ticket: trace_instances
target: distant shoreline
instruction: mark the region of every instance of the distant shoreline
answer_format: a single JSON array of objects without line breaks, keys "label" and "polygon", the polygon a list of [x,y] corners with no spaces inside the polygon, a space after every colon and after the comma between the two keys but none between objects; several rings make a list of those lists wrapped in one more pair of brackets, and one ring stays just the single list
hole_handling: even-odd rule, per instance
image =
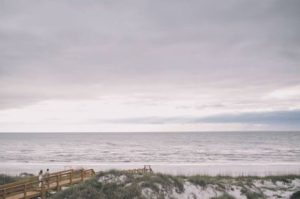
[{"label": "distant shoreline", "polygon": [[70,134],[80,134],[84,133],[91,134],[95,134],[100,133],[98,134],[104,133],[102,134],[119,133],[211,133],[223,133],[221,132],[228,133],[236,132],[239,133],[259,132],[266,133],[287,132],[291,132],[300,133],[300,130],[245,130],[241,131],[233,130],[224,130],[220,131],[113,131],[109,132],[103,131],[104,132],[98,131],[81,131],[76,132],[70,131],[71,132],[57,131],[52,132],[50,131],[37,131],[15,132],[14,131],[10,132],[0,132],[0,134],[22,134],[20,133],[29,134],[41,134],[45,133],[45,134],[49,133],[54,134],[65,134],[63,133]]},{"label": "distant shoreline", "polygon": [[2,163],[0,166],[0,173],[4,173],[10,175],[17,175],[20,173],[24,172],[36,174],[40,169],[44,169],[48,168],[52,171],[64,170],[69,169],[92,168],[96,171],[107,171],[113,169],[121,170],[126,169],[138,168],[144,165],[151,165],[154,171],[166,174],[175,175],[206,175],[215,176],[219,175],[238,176],[242,175],[245,176],[257,176],[280,175],[300,175],[300,163],[272,164],[267,165],[261,164],[244,164],[240,165],[224,164],[194,164],[196,165],[188,164],[160,164],[141,163],[113,164],[100,164],[93,163],[89,164],[79,163],[16,163]]}]

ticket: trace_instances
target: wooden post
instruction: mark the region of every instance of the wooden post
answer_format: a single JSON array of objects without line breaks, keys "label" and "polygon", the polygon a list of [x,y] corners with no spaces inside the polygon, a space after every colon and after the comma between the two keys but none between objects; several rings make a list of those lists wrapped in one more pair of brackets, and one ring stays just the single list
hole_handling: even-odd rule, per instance
[{"label": "wooden post", "polygon": [[51,180],[50,174],[48,174],[47,179],[46,183],[47,181],[47,190],[51,189],[50,188]]},{"label": "wooden post", "polygon": [[82,168],[81,173],[81,180],[82,182],[84,178],[83,173],[84,170]]},{"label": "wooden post", "polygon": [[45,199],[45,192],[44,185],[44,181],[42,181],[41,184],[42,185],[41,188],[41,198],[44,199]]},{"label": "wooden post", "polygon": [[73,169],[70,174],[70,184],[74,183],[73,182]]},{"label": "wooden post", "polygon": [[27,187],[25,183],[24,185],[24,199],[28,198],[27,197]]},{"label": "wooden post", "polygon": [[3,199],[6,199],[6,189],[3,189]]},{"label": "wooden post", "polygon": [[56,185],[57,183],[56,190],[59,191],[60,190],[59,181],[59,177],[60,176],[56,175]]}]

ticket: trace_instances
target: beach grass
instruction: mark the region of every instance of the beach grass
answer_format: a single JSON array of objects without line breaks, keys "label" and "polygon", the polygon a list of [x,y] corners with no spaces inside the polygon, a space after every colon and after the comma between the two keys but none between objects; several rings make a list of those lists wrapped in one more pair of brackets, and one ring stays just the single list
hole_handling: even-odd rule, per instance
[{"label": "beach grass", "polygon": [[1,185],[14,182],[21,179],[19,178],[21,177],[15,176],[11,176],[4,174],[0,174],[0,185]]},{"label": "beach grass", "polygon": [[[137,198],[135,199],[156,198],[160,199],[169,198],[177,198],[176,196],[184,195],[187,183],[195,187],[199,187],[204,193],[206,189],[213,187],[220,195],[209,197],[212,199],[230,199],[239,198],[227,193],[229,189],[234,190],[234,187],[240,187],[240,194],[249,199],[269,198],[261,190],[256,187],[255,183],[260,182],[263,186],[265,182],[273,184],[275,188],[270,188],[270,190],[276,191],[276,183],[290,184],[294,179],[300,179],[300,176],[296,175],[268,176],[264,177],[254,176],[240,176],[236,177],[228,176],[210,176],[206,175],[184,176],[175,176],[158,173],[154,174],[131,174],[116,170],[112,170],[107,172],[99,172],[96,176],[82,184],[74,186],[64,191],[59,192],[51,197],[51,199],[67,199],[72,198],[79,199],[84,198],[88,199],[99,198],[107,199],[109,198],[122,199]],[[300,192],[295,191],[295,193],[291,193],[290,199],[294,199],[299,198]],[[167,193],[172,193],[172,196],[167,196]],[[196,193],[194,195],[196,199]]]}]

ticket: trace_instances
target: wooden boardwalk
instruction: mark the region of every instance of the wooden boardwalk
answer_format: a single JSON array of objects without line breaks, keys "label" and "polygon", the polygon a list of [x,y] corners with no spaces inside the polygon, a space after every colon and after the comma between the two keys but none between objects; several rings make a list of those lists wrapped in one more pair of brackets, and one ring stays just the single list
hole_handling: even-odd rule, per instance
[{"label": "wooden boardwalk", "polygon": [[61,189],[61,187],[69,186],[75,184],[79,183],[86,180],[95,175],[95,171],[91,169],[87,170],[75,170],[71,169],[73,170],[68,170],[54,173],[50,173],[48,177],[41,182],[39,182],[38,177],[32,177],[25,180],[15,182],[3,185],[0,186],[0,199],[30,199],[38,197],[45,198],[47,192],[52,191],[57,191]]}]

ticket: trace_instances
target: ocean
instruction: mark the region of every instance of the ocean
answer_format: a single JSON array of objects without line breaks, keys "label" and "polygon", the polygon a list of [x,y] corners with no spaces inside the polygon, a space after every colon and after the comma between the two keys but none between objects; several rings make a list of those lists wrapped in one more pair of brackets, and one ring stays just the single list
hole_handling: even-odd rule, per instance
[{"label": "ocean", "polygon": [[49,168],[53,171],[71,168],[93,168],[98,171],[112,169],[142,168],[144,164],[151,165],[154,171],[173,174],[178,174],[189,175],[196,174],[219,175],[268,175],[291,174],[300,174],[300,132],[175,132],[168,133],[0,133],[0,173],[17,174],[22,172],[37,173],[39,169],[44,169]]}]

